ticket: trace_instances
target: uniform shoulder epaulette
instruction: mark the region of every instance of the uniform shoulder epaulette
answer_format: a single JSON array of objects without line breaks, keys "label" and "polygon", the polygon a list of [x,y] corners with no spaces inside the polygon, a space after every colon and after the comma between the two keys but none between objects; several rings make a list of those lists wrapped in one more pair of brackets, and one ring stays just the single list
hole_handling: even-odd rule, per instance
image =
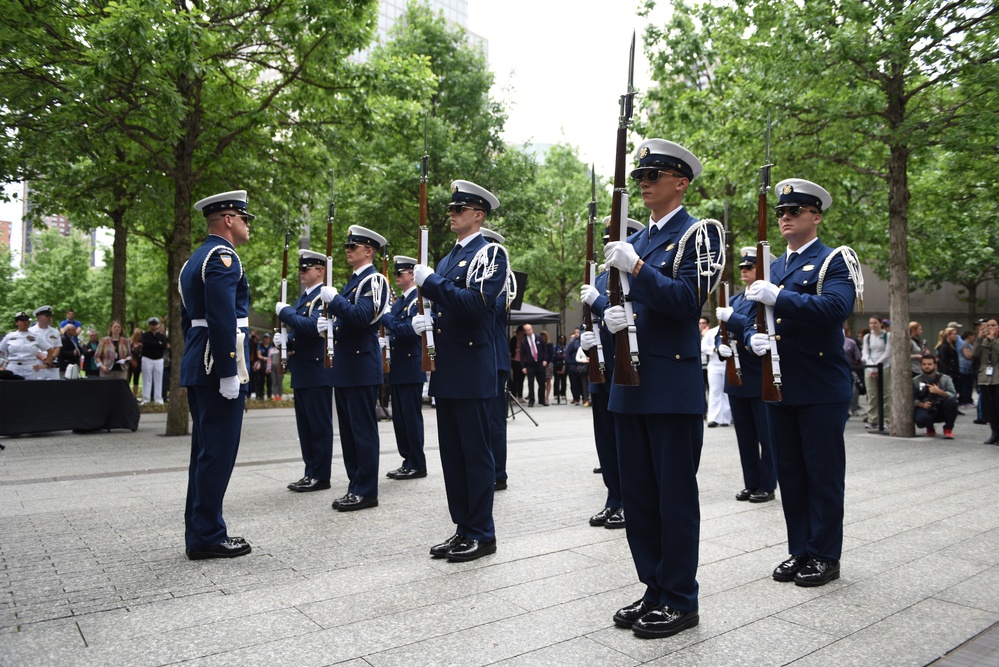
[{"label": "uniform shoulder epaulette", "polygon": [[[378,272],[374,272],[364,278],[354,291],[354,303],[356,304],[358,298],[362,295],[366,296],[370,295],[374,304],[374,310],[373,317],[369,323],[372,324],[378,320],[384,314],[390,310],[393,301],[392,292],[385,276]],[[366,294],[364,290],[366,286],[370,286],[370,290]]]},{"label": "uniform shoulder epaulette", "polygon": [[[673,265],[673,279],[677,278],[687,244],[690,238],[694,237],[695,258],[698,276],[698,290],[700,290],[701,279],[707,280],[708,294],[715,290],[723,278],[722,274],[725,263],[724,226],[718,220],[708,218],[694,222],[683,234],[680,239]],[[709,232],[712,227],[715,228],[721,241],[717,253],[713,254]]]},{"label": "uniform shoulder epaulette", "polygon": [[513,278],[510,266],[509,253],[506,247],[500,244],[492,242],[485,245],[477,251],[469,265],[466,275],[466,287],[471,289],[474,282],[478,284],[480,293],[484,290],[485,282],[494,275],[498,268],[498,256],[502,253],[506,260],[506,275],[504,280],[508,307],[516,296],[516,283]]},{"label": "uniform shoulder epaulette", "polygon": [[826,273],[834,257],[841,256],[848,271],[851,279],[855,286],[856,298],[856,302],[863,311],[864,304],[863,300],[864,282],[862,269],[858,255],[851,247],[843,245],[834,249],[825,259],[820,269],[817,284],[817,294],[821,294]]}]

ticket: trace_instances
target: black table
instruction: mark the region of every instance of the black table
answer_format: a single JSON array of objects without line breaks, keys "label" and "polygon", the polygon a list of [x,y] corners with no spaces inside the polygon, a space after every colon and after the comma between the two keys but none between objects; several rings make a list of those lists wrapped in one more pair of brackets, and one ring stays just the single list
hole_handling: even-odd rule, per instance
[{"label": "black table", "polygon": [[85,431],[120,429],[137,430],[139,419],[139,407],[125,380],[109,378],[88,378],[89,379],[41,381],[0,381],[0,435],[10,435],[64,430]]}]

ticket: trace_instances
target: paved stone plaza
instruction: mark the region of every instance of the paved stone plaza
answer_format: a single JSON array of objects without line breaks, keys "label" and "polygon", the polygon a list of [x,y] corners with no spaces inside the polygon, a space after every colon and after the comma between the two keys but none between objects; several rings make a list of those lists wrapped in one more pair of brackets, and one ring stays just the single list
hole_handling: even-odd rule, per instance
[{"label": "paved stone plaza", "polygon": [[[732,428],[706,429],[701,469],[700,626],[671,638],[646,641],[612,625],[613,612],[641,596],[623,531],[589,527],[586,519],[602,507],[604,492],[596,466],[589,411],[574,405],[532,409],[537,427],[522,415],[510,422],[509,489],[495,494],[498,554],[464,565],[429,558],[428,547],[454,532],[446,508],[433,409],[426,407],[429,478],[381,482],[378,509],[337,514],[329,503],[346,490],[339,441],[335,442],[333,490],[295,495],[284,487],[303,475],[292,409],[247,412],[237,466],[225,501],[230,534],[247,537],[253,554],[233,560],[188,561],[184,556],[183,515],[190,438],[163,438],[165,415],[143,415],[138,432],[81,435],[65,432],[0,440],[0,590],[0,665],[343,665],[347,666],[500,665],[618,666],[637,665],[926,665],[982,634],[938,664],[999,665],[999,480],[999,447],[981,445],[988,430],[961,416],[954,441],[922,437],[906,440],[866,432],[856,418],[847,425],[847,507],[842,579],[812,590],[772,581],[770,570],[787,555],[780,501],[754,505],[733,500],[742,483]],[[399,465],[390,422],[380,423],[382,473]]]}]

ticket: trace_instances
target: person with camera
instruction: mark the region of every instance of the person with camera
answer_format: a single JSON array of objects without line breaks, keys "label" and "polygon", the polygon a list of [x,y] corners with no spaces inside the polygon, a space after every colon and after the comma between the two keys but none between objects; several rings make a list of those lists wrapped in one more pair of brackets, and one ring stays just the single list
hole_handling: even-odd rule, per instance
[{"label": "person with camera", "polygon": [[953,428],[958,412],[957,396],[952,378],[948,375],[937,371],[936,358],[928,352],[921,357],[921,374],[913,378],[914,414],[915,425],[926,429],[926,436],[936,436],[934,424],[942,421],[944,425],[943,434],[944,439],[954,439]]}]

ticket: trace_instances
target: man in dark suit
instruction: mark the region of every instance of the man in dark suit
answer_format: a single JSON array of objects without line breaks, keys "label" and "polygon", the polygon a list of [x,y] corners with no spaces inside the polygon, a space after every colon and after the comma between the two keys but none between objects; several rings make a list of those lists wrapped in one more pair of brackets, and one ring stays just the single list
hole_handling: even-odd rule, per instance
[{"label": "man in dark suit", "polygon": [[546,368],[549,362],[548,355],[548,349],[539,336],[533,333],[533,328],[531,324],[524,324],[524,337],[520,344],[520,352],[522,368],[522,373],[526,376],[528,388],[528,407],[533,407],[535,403],[535,384],[537,384],[538,392],[538,403],[542,406],[547,406],[545,399]]},{"label": "man in dark suit", "polygon": [[180,375],[181,386],[186,387],[190,412],[193,420],[191,453],[185,515],[186,554],[189,559],[230,558],[249,554],[252,548],[242,537],[229,537],[222,513],[223,498],[231,476],[239,444],[248,379],[245,363],[249,356],[248,333],[249,286],[235,248],[248,240],[250,223],[254,216],[248,213],[246,190],[221,193],[198,201],[193,207],[205,215],[209,235],[180,271],[181,321],[185,342]]},{"label": "man in dark suit", "polygon": [[774,435],[778,477],[788,535],[789,558],[775,568],[773,578],[781,582],[793,581],[800,586],[821,586],[839,577],[843,534],[845,470],[844,432],[852,396],[852,378],[844,352],[843,324],[852,311],[861,278],[859,260],[850,248],[830,249],[817,238],[817,228],[833,199],[823,187],[802,179],[788,179],[776,184],[776,212],[781,234],[788,244],[787,253],[774,261],[768,281],[758,280],[746,290],[746,299],[774,309],[772,338],[749,327],[744,341],[760,356],[775,343],[779,354],[783,401],[767,405]]},{"label": "man in dark suit", "polygon": [[294,492],[311,492],[330,488],[333,438],[332,411],[333,394],[331,369],[326,368],[326,348],[325,333],[329,322],[322,314],[324,308],[320,298],[320,289],[325,282],[326,256],[314,251],[300,248],[298,271],[305,289],[293,306],[279,301],[275,306],[278,317],[288,328],[288,341],[282,341],[282,333],[275,334],[277,344],[288,343],[288,370],[292,374],[291,385],[295,392],[294,404],[298,436],[305,466],[304,477],[286,487]]},{"label": "man in dark suit", "polygon": [[642,637],[666,637],[699,624],[697,570],[700,514],[696,476],[703,442],[704,382],[701,370],[699,316],[712,285],[712,276],[700,275],[699,262],[716,265],[720,250],[719,232],[712,226],[696,221],[681,204],[690,182],[701,174],[701,163],[690,151],[672,142],[652,138],[639,146],[639,166],[631,174],[640,187],[643,204],[652,212],[648,228],[622,241],[608,243],[604,249],[608,270],[618,270],[630,277],[634,319],[629,323],[626,309],[619,305],[604,310],[603,321],[612,333],[625,337],[629,324],[636,326],[640,363],[637,368],[640,382],[636,387],[611,384],[609,406],[615,417],[628,541],[640,580],[647,586],[643,598],[615,613],[614,622]]},{"label": "man in dark suit", "polygon": [[331,507],[342,512],[360,510],[378,506],[378,482],[379,438],[377,425],[376,406],[383,377],[381,350],[378,341],[378,323],[386,309],[390,290],[386,280],[373,266],[373,259],[387,240],[380,234],[358,225],[348,227],[348,237],[344,245],[347,261],[354,270],[340,295],[334,287],[324,286],[320,291],[321,299],[326,303],[334,334],[334,350],[332,380],[344,462],[349,481],[347,493],[333,502]]},{"label": "man in dark suit", "polygon": [[435,327],[436,369],[431,375],[429,392],[436,400],[440,451],[450,514],[456,528],[454,535],[429,550],[433,557],[445,557],[451,561],[470,561],[495,552],[497,547],[492,512],[495,472],[489,433],[489,411],[497,392],[497,372],[493,330],[495,302],[508,281],[508,265],[505,251],[488,247],[480,229],[487,215],[499,206],[499,200],[490,192],[471,182],[459,180],[452,183],[452,201],[449,206],[450,227],[457,237],[457,243],[450,253],[438,263],[436,272],[422,265],[415,266],[414,275],[425,296],[433,301],[432,319],[418,317],[417,333],[421,333],[429,326]]},{"label": "man in dark suit", "polygon": [[[777,482],[772,436],[766,406],[762,398],[762,361],[741,342],[748,327],[756,323],[756,303],[745,298],[745,292],[730,297],[728,306],[719,306],[715,311],[720,322],[726,322],[730,340],[722,341],[718,335],[715,343],[720,357],[725,360],[739,353],[742,385],[732,385],[726,380],[724,390],[728,397],[736,434],[744,483],[744,488],[736,494],[736,500],[757,503],[773,500]],[[742,248],[740,267],[742,281],[749,287],[756,279],[756,246]]]},{"label": "man in dark suit", "polygon": [[381,322],[385,329],[391,354],[391,367],[388,380],[390,387],[393,426],[399,453],[403,460],[401,467],[387,473],[388,478],[403,480],[421,478],[427,475],[426,457],[424,451],[424,422],[422,412],[422,389],[427,377],[422,369],[422,339],[412,326],[412,318],[418,314],[417,289],[413,277],[413,269],[417,262],[415,258],[403,256],[394,256],[395,281],[402,294],[392,305],[391,311],[382,317]]}]

